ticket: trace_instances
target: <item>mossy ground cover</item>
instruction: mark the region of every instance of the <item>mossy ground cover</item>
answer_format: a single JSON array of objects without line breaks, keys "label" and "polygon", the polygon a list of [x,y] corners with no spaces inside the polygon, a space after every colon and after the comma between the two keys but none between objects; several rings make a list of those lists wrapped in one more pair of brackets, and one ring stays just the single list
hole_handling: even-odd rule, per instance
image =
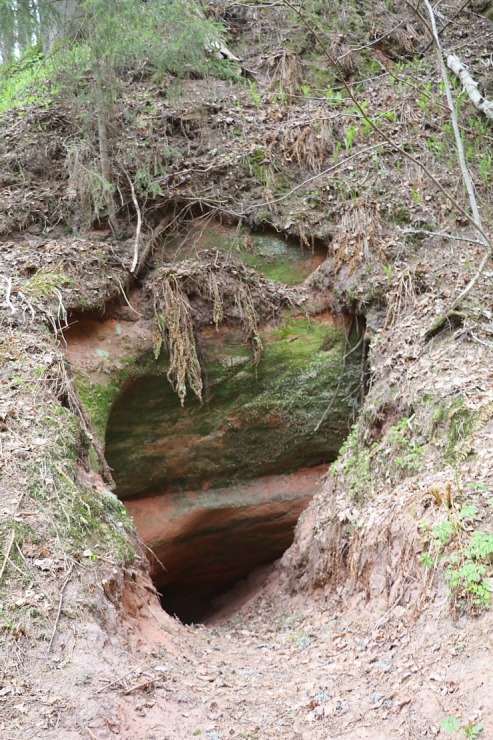
[{"label": "mossy ground cover", "polygon": [[79,473],[86,460],[88,442],[79,418],[61,404],[61,360],[54,343],[41,333],[2,330],[0,334],[1,380],[3,388],[0,417],[2,456],[0,463],[1,501],[0,538],[3,544],[0,559],[0,646],[6,646],[11,639],[17,641],[19,650],[23,651],[31,639],[49,642],[53,633],[61,582],[72,573],[85,581],[95,567],[104,562],[124,567],[133,561],[134,553],[128,533],[133,531],[133,525],[120,502],[109,491],[81,482]]}]

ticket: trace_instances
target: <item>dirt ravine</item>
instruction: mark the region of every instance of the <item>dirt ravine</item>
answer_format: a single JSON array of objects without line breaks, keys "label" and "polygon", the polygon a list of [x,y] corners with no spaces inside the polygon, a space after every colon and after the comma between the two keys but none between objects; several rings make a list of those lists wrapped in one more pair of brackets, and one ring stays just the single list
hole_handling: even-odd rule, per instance
[{"label": "dirt ravine", "polygon": [[[185,80],[178,89],[170,78],[163,88],[144,75],[129,80],[111,142],[116,169],[132,178],[154,159],[163,165],[141,203],[143,218],[138,271],[132,275],[136,222],[127,176],[119,181],[121,239],[115,240],[102,217],[77,230],[88,203],[71,179],[66,143],[80,143],[77,111],[63,101],[1,113],[0,172],[0,740],[167,740],[248,738],[252,740],[420,739],[454,737],[493,738],[493,624],[489,593],[493,588],[493,270],[489,263],[472,291],[437,334],[427,330],[472,278],[483,253],[460,209],[467,208],[435,61],[425,26],[405,1],[377,4],[352,1],[318,8],[333,52],[344,60],[342,71],[388,139],[378,141],[302,23],[277,5],[215,9],[231,34],[231,46],[254,79]],[[240,273],[247,282],[250,269],[270,302],[321,318],[336,315],[338,326],[360,330],[352,431],[296,526],[293,542],[281,559],[258,570],[218,599],[206,624],[185,625],[162,609],[151,575],[152,553],[139,541],[134,522],[116,495],[103,444],[108,412],[124,385],[130,354],[122,344],[114,360],[122,384],[100,363],[101,406],[91,404],[86,392],[90,366],[87,357],[71,358],[65,335],[77,335],[82,356],[99,331],[102,351],[124,321],[132,348],[160,343],[164,329],[150,290],[161,270],[189,259],[230,265],[224,254],[243,261]],[[484,4],[454,1],[440,6],[443,49],[462,52],[481,88],[492,98],[491,25]],[[486,233],[493,221],[490,125],[457,88],[455,93],[470,168]],[[267,234],[300,247],[300,255],[287,266],[254,249]],[[216,333],[205,291],[190,298],[196,324],[207,337]],[[245,315],[230,294],[225,325],[245,332]],[[206,242],[209,224],[225,235],[226,245]],[[451,198],[428,179],[423,166],[434,174]],[[303,268],[303,281],[293,287],[291,271]],[[247,342],[255,339],[255,310]],[[414,162],[394,148],[396,140]]]}]

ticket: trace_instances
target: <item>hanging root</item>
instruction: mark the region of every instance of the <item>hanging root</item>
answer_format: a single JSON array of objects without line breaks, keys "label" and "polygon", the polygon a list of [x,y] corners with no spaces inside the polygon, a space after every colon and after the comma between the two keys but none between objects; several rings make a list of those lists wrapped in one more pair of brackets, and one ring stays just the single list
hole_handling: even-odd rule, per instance
[{"label": "hanging root", "polygon": [[176,275],[172,273],[161,283],[161,302],[162,320],[158,320],[158,328],[162,331],[168,346],[170,361],[167,377],[183,406],[187,391],[187,383],[201,403],[203,386],[201,367],[197,355],[193,323],[189,301],[179,284]]},{"label": "hanging root", "polygon": [[155,319],[153,342],[154,353],[157,359],[164,342],[169,354],[168,379],[183,406],[189,388],[201,403],[205,383],[196,345],[196,331],[203,326],[213,324],[217,329],[225,320],[242,325],[246,339],[251,348],[254,365],[258,365],[262,357],[263,347],[258,325],[260,319],[274,318],[284,306],[301,306],[301,298],[296,291],[274,283],[261,276],[238,261],[215,250],[204,250],[195,259],[182,262],[177,265],[168,265],[157,271],[149,288],[153,296]]}]

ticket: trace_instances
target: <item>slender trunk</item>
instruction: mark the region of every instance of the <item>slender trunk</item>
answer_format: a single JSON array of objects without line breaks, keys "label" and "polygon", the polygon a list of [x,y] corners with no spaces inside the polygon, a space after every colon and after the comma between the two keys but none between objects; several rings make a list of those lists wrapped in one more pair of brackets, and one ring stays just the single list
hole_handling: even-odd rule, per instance
[{"label": "slender trunk", "polygon": [[80,4],[80,0],[40,0],[37,6],[37,10],[38,22],[40,27],[39,34],[43,52],[47,55],[51,50],[53,45],[56,40],[64,38],[71,31],[71,26],[81,11]]},{"label": "slender trunk", "polygon": [[105,202],[108,214],[108,221],[114,236],[118,237],[118,228],[115,203],[113,195],[114,187],[112,179],[108,140],[107,123],[107,113],[105,103],[106,96],[100,68],[97,61],[93,60],[93,69],[95,84],[95,102],[98,132],[99,151],[101,175],[104,182],[104,194]]}]

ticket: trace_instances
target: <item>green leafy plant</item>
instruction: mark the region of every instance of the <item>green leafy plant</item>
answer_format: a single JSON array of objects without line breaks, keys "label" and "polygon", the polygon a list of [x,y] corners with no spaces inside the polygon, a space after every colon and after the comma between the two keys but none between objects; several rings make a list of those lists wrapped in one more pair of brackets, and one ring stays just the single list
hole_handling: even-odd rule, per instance
[{"label": "green leafy plant", "polygon": [[477,738],[483,731],[484,727],[483,723],[475,724],[470,722],[466,725],[462,726],[458,718],[453,715],[449,715],[440,720],[439,727],[446,733],[452,733],[460,735],[467,738]]},{"label": "green leafy plant", "polygon": [[391,265],[386,264],[382,264],[382,268],[388,281],[390,286],[392,283],[392,269]]},{"label": "green leafy plant", "polygon": [[339,140],[335,142],[334,146],[334,150],[332,155],[332,159],[334,164],[337,164],[339,157],[342,145],[340,141]]},{"label": "green leafy plant", "polygon": [[410,419],[406,417],[401,420],[389,430],[387,437],[388,442],[393,446],[394,458],[394,464],[398,469],[402,469],[410,473],[417,472],[422,460],[424,452],[424,448],[415,441],[410,424]]},{"label": "green leafy plant", "polygon": [[252,80],[248,80],[249,90],[249,94],[257,109],[259,109],[261,104],[261,99],[257,89],[256,83]]},{"label": "green leafy plant", "polygon": [[358,132],[358,128],[354,125],[350,125],[347,129],[344,138],[344,143],[346,151],[350,150],[356,137]]},{"label": "green leafy plant", "polygon": [[336,91],[330,88],[326,90],[325,95],[327,100],[327,104],[331,106],[339,106],[343,104],[343,97],[341,91]]},{"label": "green leafy plant", "polygon": [[420,555],[420,562],[426,568],[430,568],[435,560],[440,560],[445,566],[445,578],[455,605],[468,608],[473,611],[480,611],[490,607],[491,596],[488,575],[493,563],[493,535],[471,527],[478,515],[478,508],[474,503],[466,501],[460,507],[454,506],[450,494],[441,496],[437,489],[431,491],[437,503],[442,503],[447,515],[430,528],[426,522],[420,522],[420,529],[429,541],[429,550]]}]

